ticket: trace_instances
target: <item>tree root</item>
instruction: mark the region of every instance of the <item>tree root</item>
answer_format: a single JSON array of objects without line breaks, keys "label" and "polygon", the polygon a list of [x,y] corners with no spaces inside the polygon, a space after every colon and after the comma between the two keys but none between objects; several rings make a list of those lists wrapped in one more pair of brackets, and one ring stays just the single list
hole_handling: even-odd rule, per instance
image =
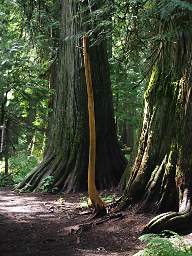
[{"label": "tree root", "polygon": [[117,220],[124,218],[125,215],[122,213],[111,213],[113,214],[109,214],[103,217],[96,220],[92,220],[94,219],[92,217],[89,222],[77,225],[77,226],[71,228],[71,233],[79,235],[80,234],[85,231],[87,231],[94,227],[98,225],[100,225],[112,219],[116,219]]},{"label": "tree root", "polygon": [[92,219],[100,218],[105,216],[106,214],[107,216],[107,212],[106,208],[95,208],[93,214]]},{"label": "tree root", "polygon": [[180,212],[169,212],[161,214],[152,219],[145,227],[142,232],[143,234],[148,233],[158,233],[164,230],[170,230],[176,232],[180,234],[186,234],[192,231],[192,209],[189,209],[191,210]]}]

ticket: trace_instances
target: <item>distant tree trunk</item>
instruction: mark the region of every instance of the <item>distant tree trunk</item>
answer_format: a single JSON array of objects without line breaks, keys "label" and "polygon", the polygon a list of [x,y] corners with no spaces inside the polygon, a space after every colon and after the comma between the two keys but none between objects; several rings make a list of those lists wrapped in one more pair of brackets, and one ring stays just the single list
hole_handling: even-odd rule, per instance
[{"label": "distant tree trunk", "polygon": [[26,124],[28,131],[26,135],[27,147],[28,147],[27,149],[29,154],[31,154],[33,146],[34,146],[34,136],[35,130],[33,126],[33,122],[35,121],[37,109],[35,105],[34,104],[33,100],[30,100],[29,103],[28,115],[26,119]]},{"label": "distant tree trunk", "polygon": [[[55,75],[55,93],[53,105],[53,111],[49,126],[48,146],[43,160],[40,165],[27,176],[27,178],[17,187],[25,189],[35,190],[40,188],[44,178],[50,175],[54,177],[53,187],[57,187],[59,191],[63,190],[70,191],[87,190],[88,150],[88,124],[87,99],[82,56],[82,51],[78,46],[80,42],[78,39],[70,38],[79,33],[81,28],[79,22],[81,20],[75,17],[78,11],[77,1],[73,0],[63,1],[61,12],[61,35],[59,57],[56,65],[57,67]],[[111,86],[109,74],[109,69],[106,48],[106,41],[91,48],[90,53],[93,75],[92,73],[95,103],[96,127],[97,146],[96,159],[96,184],[99,189],[115,186],[117,185],[126,165],[126,161],[121,152],[118,143],[116,135],[113,112]]]},{"label": "distant tree trunk", "polygon": [[9,168],[8,163],[9,157],[8,142],[9,138],[8,137],[9,121],[7,120],[6,109],[7,97],[9,90],[8,90],[2,95],[1,100],[0,117],[0,125],[2,126],[3,132],[1,130],[1,154],[4,158],[4,166],[5,172],[4,170],[5,175],[8,175]]},{"label": "distant tree trunk", "polygon": [[122,126],[122,136],[121,140],[123,144],[124,145],[125,145],[131,149],[129,150],[133,149],[134,145],[134,133],[133,126],[126,120],[124,120]]},{"label": "distant tree trunk", "polygon": [[143,124],[138,151],[132,172],[121,202],[121,207],[126,207],[129,205],[139,204],[140,211],[155,212],[160,212],[175,211],[160,215],[152,220],[145,228],[144,232],[158,232],[164,229],[170,229],[178,232],[182,232],[192,228],[192,204],[191,206],[192,195],[192,98],[192,36],[186,25],[182,27],[182,20],[189,25],[191,21],[191,13],[183,11],[181,16],[178,15],[172,22],[176,26],[170,31],[171,26],[166,23],[161,25],[162,33],[173,33],[175,36],[171,42],[162,42],[159,49],[159,55],[158,60],[154,67],[148,87],[145,93],[145,104]]},{"label": "distant tree trunk", "polygon": [[5,136],[4,140],[5,138],[4,147],[4,152],[5,168],[5,175],[8,175],[9,171],[9,152],[10,146],[9,131],[10,127],[9,123],[10,123],[8,119],[6,122]]}]

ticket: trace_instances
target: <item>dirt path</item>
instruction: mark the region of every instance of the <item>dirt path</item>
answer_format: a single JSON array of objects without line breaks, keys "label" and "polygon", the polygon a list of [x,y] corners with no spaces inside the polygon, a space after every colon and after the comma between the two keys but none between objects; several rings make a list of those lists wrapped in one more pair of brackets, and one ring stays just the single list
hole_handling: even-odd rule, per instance
[{"label": "dirt path", "polygon": [[19,194],[6,189],[0,190],[0,255],[3,256],[80,256],[92,256],[96,255],[105,256],[117,256],[132,255],[143,247],[137,238],[140,231],[149,218],[142,215],[136,215],[131,212],[126,212],[124,218],[120,220],[111,220],[100,225],[81,232],[75,232],[77,225],[88,222],[88,216],[79,214],[83,211],[80,207],[80,199],[79,195],[73,194],[59,196],[39,193],[27,194]]}]

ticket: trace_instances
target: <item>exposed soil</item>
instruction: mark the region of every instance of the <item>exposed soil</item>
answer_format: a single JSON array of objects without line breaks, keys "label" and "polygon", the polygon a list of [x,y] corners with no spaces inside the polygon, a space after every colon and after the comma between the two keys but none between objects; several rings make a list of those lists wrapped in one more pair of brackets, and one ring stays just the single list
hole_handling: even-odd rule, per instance
[{"label": "exposed soil", "polygon": [[[117,218],[111,219],[99,225],[90,226],[83,224],[90,223],[90,215],[84,215],[85,209],[82,208],[80,202],[82,195],[76,194],[66,194],[56,195],[41,193],[21,194],[14,192],[9,189],[0,189],[0,255],[3,256],[82,256],[92,256],[96,255],[105,256],[119,256],[132,255],[144,247],[138,239],[140,232],[145,224],[150,220],[150,216],[139,215],[131,211],[124,212],[122,218]],[[82,223],[84,228],[79,228]]]}]

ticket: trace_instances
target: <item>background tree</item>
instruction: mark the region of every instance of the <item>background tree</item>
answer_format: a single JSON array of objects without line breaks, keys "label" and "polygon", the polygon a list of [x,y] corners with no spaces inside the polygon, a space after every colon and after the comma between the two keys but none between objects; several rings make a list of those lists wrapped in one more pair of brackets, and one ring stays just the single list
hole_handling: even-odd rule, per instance
[{"label": "background tree", "polygon": [[153,69],[148,87],[145,92],[145,105],[143,123],[138,150],[131,176],[126,188],[122,201],[122,207],[132,204],[139,203],[140,211],[151,211],[160,212],[175,211],[160,215],[152,220],[145,229],[145,232],[158,232],[163,229],[169,229],[181,232],[191,227],[191,192],[192,187],[191,170],[191,140],[191,113],[192,109],[191,88],[192,83],[191,68],[191,52],[192,48],[191,35],[191,14],[192,8],[191,1],[167,1],[163,0],[159,2],[146,2],[142,7],[142,11],[156,14],[149,16],[151,20],[159,29],[154,31],[156,42],[154,45],[158,45],[153,63]]},{"label": "background tree", "polygon": [[[13,177],[16,182],[21,181],[28,171],[36,165],[38,160],[42,160],[44,150],[47,146],[47,138],[51,132],[51,125],[53,118],[54,93],[57,80],[58,57],[60,41],[59,18],[60,6],[59,1],[22,1],[17,0],[12,5],[11,1],[1,2],[1,10],[5,13],[1,17],[1,27],[3,36],[1,42],[1,71],[2,77],[1,98],[0,102],[4,102],[4,95],[8,89],[8,100],[5,107],[6,113],[6,120],[11,120],[10,130],[9,157],[9,173],[14,173]],[[72,41],[80,47],[82,43],[78,40],[83,35],[82,30],[86,31],[90,35],[92,49],[97,45],[104,40],[107,46],[110,58],[110,69],[114,101],[115,119],[115,124],[121,146],[130,163],[130,152],[133,156],[140,120],[140,115],[143,106],[142,101],[142,89],[144,82],[142,82],[144,76],[145,56],[143,52],[135,51],[139,54],[134,54],[134,48],[138,49],[139,40],[134,36],[133,41],[138,43],[132,44],[132,39],[128,38],[127,30],[127,26],[132,28],[135,21],[133,15],[127,11],[127,3],[116,0],[116,1],[101,2],[95,6],[93,1],[86,5],[85,1],[77,11],[77,15],[84,28],[83,30],[79,28],[76,34],[65,38]],[[132,45],[132,50],[128,51],[127,45]],[[138,63],[138,56],[142,59]],[[4,165],[4,159],[0,164]],[[50,175],[48,178],[53,179]],[[141,87],[137,86],[139,83]]]},{"label": "background tree", "polygon": [[130,174],[130,170],[133,163],[136,152],[139,132],[142,124],[143,100],[143,96],[147,73],[146,70],[149,69],[147,65],[148,63],[147,58],[150,54],[150,48],[147,47],[148,43],[145,32],[146,28],[145,20],[139,19],[140,15],[137,14],[140,6],[139,1],[135,1],[130,4],[129,1],[123,1],[115,0],[114,4],[112,28],[112,53],[110,61],[112,86],[115,114],[115,119],[120,145],[128,160],[128,164],[127,169],[121,180],[121,186],[123,189]]},{"label": "background tree", "polygon": [[[58,57],[54,64],[56,65],[55,72],[52,73],[52,82],[54,83],[55,93],[53,104],[53,112],[51,116],[51,123],[49,130],[48,146],[43,160],[39,166],[27,176],[27,177],[19,186],[19,188],[34,190],[40,188],[44,179],[48,176],[52,176],[53,180],[52,187],[61,190],[73,191],[86,189],[88,154],[88,119],[87,112],[86,91],[83,67],[81,46],[79,37],[75,36],[82,32],[82,24],[80,24],[79,13],[86,15],[88,10],[97,17],[97,10],[95,4],[89,5],[85,10],[80,8],[76,1],[62,1],[60,15],[60,41]],[[111,86],[109,74],[109,69],[107,55],[106,41],[105,40],[98,42],[90,48],[90,56],[93,74],[93,81],[95,104],[97,145],[96,162],[96,171],[97,175],[96,180],[97,185],[100,189],[117,185],[119,180],[126,165],[126,162],[121,152],[117,141],[113,113]],[[96,30],[94,34],[98,36],[98,41],[100,35]],[[100,25],[100,34],[103,31]],[[99,14],[98,18],[104,16]]]}]

